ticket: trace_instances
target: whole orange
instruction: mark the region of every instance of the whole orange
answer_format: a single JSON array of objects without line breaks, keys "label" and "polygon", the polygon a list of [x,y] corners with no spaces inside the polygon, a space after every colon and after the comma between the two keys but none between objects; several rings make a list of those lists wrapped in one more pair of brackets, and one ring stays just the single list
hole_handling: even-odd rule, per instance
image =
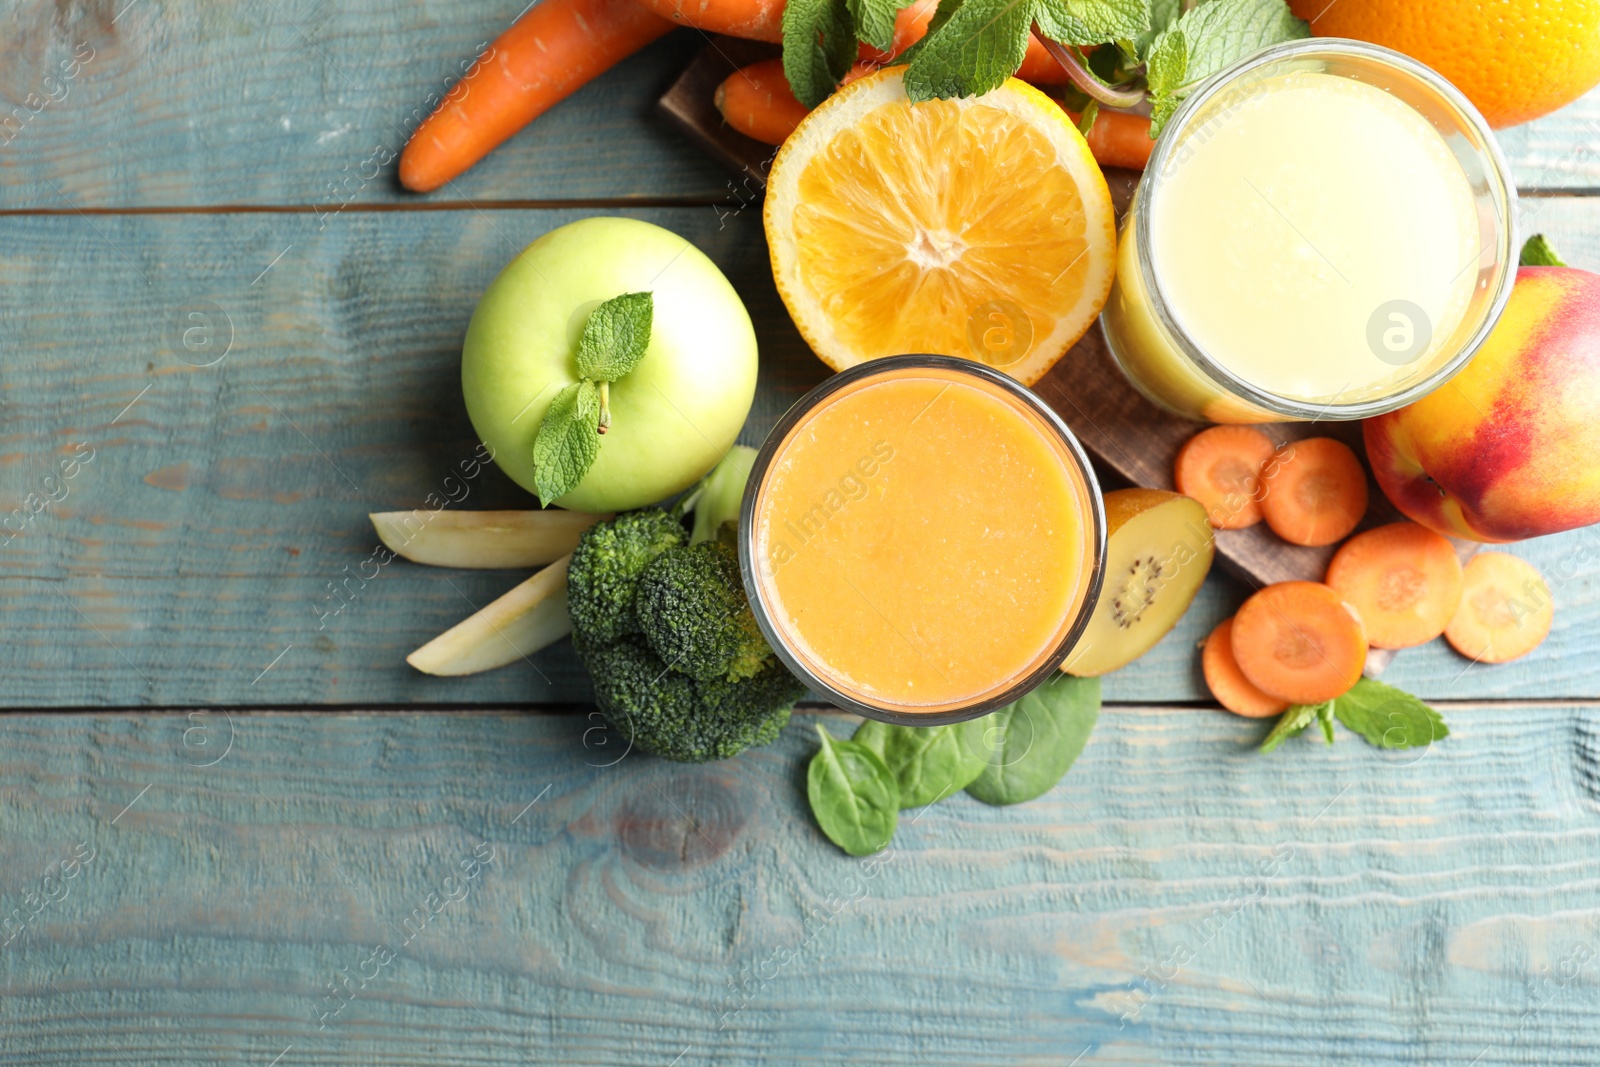
[{"label": "whole orange", "polygon": [[1478,108],[1494,128],[1523,123],[1569,103],[1600,82],[1600,0],[1290,0],[1295,15],[1309,21],[1315,36],[1354,38],[1389,47],[1424,62],[1455,84]]}]

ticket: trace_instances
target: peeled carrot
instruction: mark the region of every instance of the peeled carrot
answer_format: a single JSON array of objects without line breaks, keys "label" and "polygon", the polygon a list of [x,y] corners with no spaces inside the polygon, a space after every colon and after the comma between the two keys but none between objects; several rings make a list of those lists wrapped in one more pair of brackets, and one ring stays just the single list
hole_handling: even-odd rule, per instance
[{"label": "peeled carrot", "polygon": [[674,28],[674,24],[650,12],[636,0],[540,0],[497,39],[410,138],[399,159],[399,178],[406,188],[420,192],[431,191],[458,176],[538,116],[605,71]]},{"label": "peeled carrot", "polygon": [[717,87],[713,102],[728,125],[737,131],[766,144],[777,145],[784,141],[809,111],[794,95],[785,77],[782,58],[773,58],[746,67],[732,74]]},{"label": "peeled carrot", "polygon": [[[1189,438],[1175,460],[1174,481],[1179,492],[1196,500],[1206,507],[1210,525],[1217,529],[1244,529],[1261,521],[1260,499],[1264,491],[1262,480],[1263,467],[1276,451],[1275,443],[1261,431],[1249,426],[1222,425],[1211,427]],[[1096,120],[1096,130],[1109,116],[1103,111]]]},{"label": "peeled carrot", "polygon": [[[741,38],[778,43],[782,42],[782,19],[787,0],[635,0],[649,11],[678,25]],[[884,62],[924,36],[937,7],[937,0],[918,0],[897,12],[894,45],[888,54],[863,43],[857,56],[862,60]],[[1035,37],[1030,37],[1024,61],[1016,76],[1033,84],[1063,85],[1071,82],[1066,72]]]},{"label": "peeled carrot", "polygon": [[1071,84],[1071,79],[1059,62],[1050,55],[1036,36],[1030,35],[1024,59],[1015,76],[1031,84],[1056,86]]},{"label": "peeled carrot", "polygon": [[1263,469],[1264,496],[1261,501],[1261,510],[1270,528],[1285,541],[1302,546],[1318,546],[1334,543],[1350,533],[1365,515],[1368,502],[1368,489],[1363,466],[1349,447],[1332,438],[1309,438],[1285,444]]},{"label": "peeled carrot", "polygon": [[1463,572],[1464,585],[1460,605],[1444,632],[1449,644],[1465,657],[1484,663],[1504,663],[1533,651],[1549,633],[1553,620],[1553,605],[1550,590],[1536,568],[1520,558],[1501,552],[1479,552],[1468,561]]},{"label": "peeled carrot", "polygon": [[747,39],[782,43],[782,17],[787,0],[634,0],[658,16],[670,20],[674,25],[691,27],[710,33],[719,33]]},{"label": "peeled carrot", "polygon": [[1234,620],[1230,618],[1222,621],[1207,638],[1202,651],[1202,668],[1205,681],[1214,698],[1226,709],[1238,715],[1254,718],[1267,717],[1281,713],[1289,706],[1288,701],[1272,696],[1253,685],[1240,669],[1232,651],[1232,633]]},{"label": "peeled carrot", "polygon": [[858,59],[867,63],[885,64],[924,36],[938,6],[937,0],[917,0],[897,12],[892,44],[889,52],[883,52],[864,42],[859,43]]},{"label": "peeled carrot", "polygon": [[1430,641],[1444,632],[1462,600],[1463,569],[1453,546],[1442,536],[1413,522],[1398,522],[1358,533],[1338,549],[1327,570],[1325,582],[1359,613],[1372,647],[1392,649],[1411,647]]},{"label": "peeled carrot", "polygon": [[[781,57],[751,64],[729,76],[714,90],[714,104],[730,127],[756,140],[773,145],[782,144],[809,111],[794,95],[783,72]],[[898,13],[892,51],[884,53],[863,42],[858,47],[858,60],[840,81],[845,85],[879,69],[924,35],[937,6],[937,0],[918,0]],[[1035,46],[1051,64],[1056,64],[1034,40],[1030,46],[1030,57]]]},{"label": "peeled carrot", "polygon": [[1087,138],[1092,154],[1101,165],[1143,170],[1153,150],[1154,142],[1149,135],[1150,123],[1149,117],[1101,108]]},{"label": "peeled carrot", "polygon": [[1261,691],[1290,703],[1309,704],[1334,699],[1349,690],[1361,676],[1369,645],[1359,616],[1333,589],[1320,583],[1295,581],[1268,585],[1249,598],[1235,616],[1231,644],[1234,657],[1244,676]]}]

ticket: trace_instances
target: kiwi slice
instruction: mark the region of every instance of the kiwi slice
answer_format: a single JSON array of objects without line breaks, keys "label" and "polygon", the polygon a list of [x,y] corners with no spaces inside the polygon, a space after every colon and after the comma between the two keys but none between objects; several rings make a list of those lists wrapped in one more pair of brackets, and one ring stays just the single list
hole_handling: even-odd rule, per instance
[{"label": "kiwi slice", "polygon": [[1079,676],[1098,676],[1120,668],[1144,654],[1172,629],[1192,602],[1212,564],[1215,540],[1203,505],[1193,499],[1171,491],[1134,488],[1105,494],[1108,537],[1104,583],[1088,626],[1062,669]]}]

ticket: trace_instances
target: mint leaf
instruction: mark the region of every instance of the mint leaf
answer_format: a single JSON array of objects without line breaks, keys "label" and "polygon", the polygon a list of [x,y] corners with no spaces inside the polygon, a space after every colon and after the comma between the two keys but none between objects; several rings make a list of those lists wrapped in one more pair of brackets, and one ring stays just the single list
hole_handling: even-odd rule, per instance
[{"label": "mint leaf", "polygon": [[1098,115],[1099,106],[1097,101],[1090,99],[1087,104],[1082,107],[1077,124],[1077,128],[1086,138],[1092,130],[1095,121]]},{"label": "mint leaf", "polygon": [[881,51],[887,52],[892,49],[896,16],[899,9],[910,2],[900,3],[896,0],[847,0],[847,6],[854,23],[856,37]]},{"label": "mint leaf", "polygon": [[1538,234],[1529,238],[1522,248],[1519,260],[1520,266],[1551,266],[1564,267],[1568,265],[1559,258],[1543,234]]},{"label": "mint leaf", "polygon": [[1272,751],[1290,737],[1297,736],[1305,730],[1317,716],[1320,705],[1293,705],[1281,715],[1273,729],[1258,747],[1263,753]]},{"label": "mint leaf", "polygon": [[1182,0],[1151,0],[1151,16],[1149,28],[1132,38],[1136,56],[1141,60],[1147,59],[1151,47],[1159,35],[1173,24],[1182,15]]},{"label": "mint leaf", "polygon": [[899,53],[889,65],[908,65],[925,48],[930,37],[935,35],[950,19],[962,5],[963,0],[939,0],[934,14],[921,38]]},{"label": "mint leaf", "polygon": [[[909,63],[904,80],[906,92],[913,103],[931,99],[980,95],[1003,84],[1020,66],[1025,55],[1031,26],[1040,0],[941,0],[939,12]],[[950,16],[940,25],[947,4],[953,5]]]},{"label": "mint leaf", "polygon": [[1134,38],[1147,30],[1151,23],[1151,0],[1039,0],[1034,15],[1041,31],[1052,39],[1065,44],[1083,45],[1107,43]]},{"label": "mint leaf", "polygon": [[808,107],[816,107],[832,92],[857,57],[856,29],[848,0],[788,0],[782,17],[784,73],[796,98]]},{"label": "mint leaf", "polygon": [[598,391],[591,381],[586,379],[565,387],[552,402],[544,417],[534,442],[535,485],[542,507],[577,487],[596,457],[600,446],[598,431],[600,408]]},{"label": "mint leaf", "polygon": [[1153,139],[1182,101],[1177,89],[1182,82],[1188,63],[1188,46],[1186,37],[1180,32],[1168,31],[1157,39],[1147,58],[1146,74],[1148,87],[1153,102],[1150,134]]},{"label": "mint leaf", "polygon": [[1449,730],[1438,713],[1415,696],[1371,678],[1361,678],[1356,685],[1334,703],[1334,713],[1341,723],[1374,746],[1387,749],[1424,747],[1449,735]]},{"label": "mint leaf", "polygon": [[597,382],[614,382],[631,372],[644,357],[650,338],[653,319],[653,295],[647,291],[620,295],[601,303],[590,313],[581,335],[576,361],[579,376]]},{"label": "mint leaf", "polygon": [[1293,15],[1284,0],[1207,0],[1186,12],[1152,43],[1148,58],[1147,77],[1153,105],[1152,135],[1156,134],[1182,98],[1207,78],[1273,44],[1309,37],[1309,24]]},{"label": "mint leaf", "polygon": [[1334,743],[1335,739],[1333,727],[1334,702],[1330,701],[1317,706],[1317,719],[1321,726],[1325,739],[1325,743],[1330,745]]}]

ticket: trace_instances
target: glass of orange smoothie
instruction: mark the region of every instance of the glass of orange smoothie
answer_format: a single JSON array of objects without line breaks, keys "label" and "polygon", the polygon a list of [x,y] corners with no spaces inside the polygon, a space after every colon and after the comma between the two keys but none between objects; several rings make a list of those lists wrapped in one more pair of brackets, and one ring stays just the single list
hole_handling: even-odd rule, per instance
[{"label": "glass of orange smoothie", "polygon": [[907,355],[869,361],[828,379],[791,408],[768,437],[747,483],[740,524],[740,556],[750,604],[765,636],[791,671],[838,706],[871,718],[908,725],[932,725],[978,717],[1019,698],[1058,669],[1087,623],[1102,581],[1106,521],[1097,481],[1078,442],[1060,419],[1029,390],[999,372],[956,357]]}]

